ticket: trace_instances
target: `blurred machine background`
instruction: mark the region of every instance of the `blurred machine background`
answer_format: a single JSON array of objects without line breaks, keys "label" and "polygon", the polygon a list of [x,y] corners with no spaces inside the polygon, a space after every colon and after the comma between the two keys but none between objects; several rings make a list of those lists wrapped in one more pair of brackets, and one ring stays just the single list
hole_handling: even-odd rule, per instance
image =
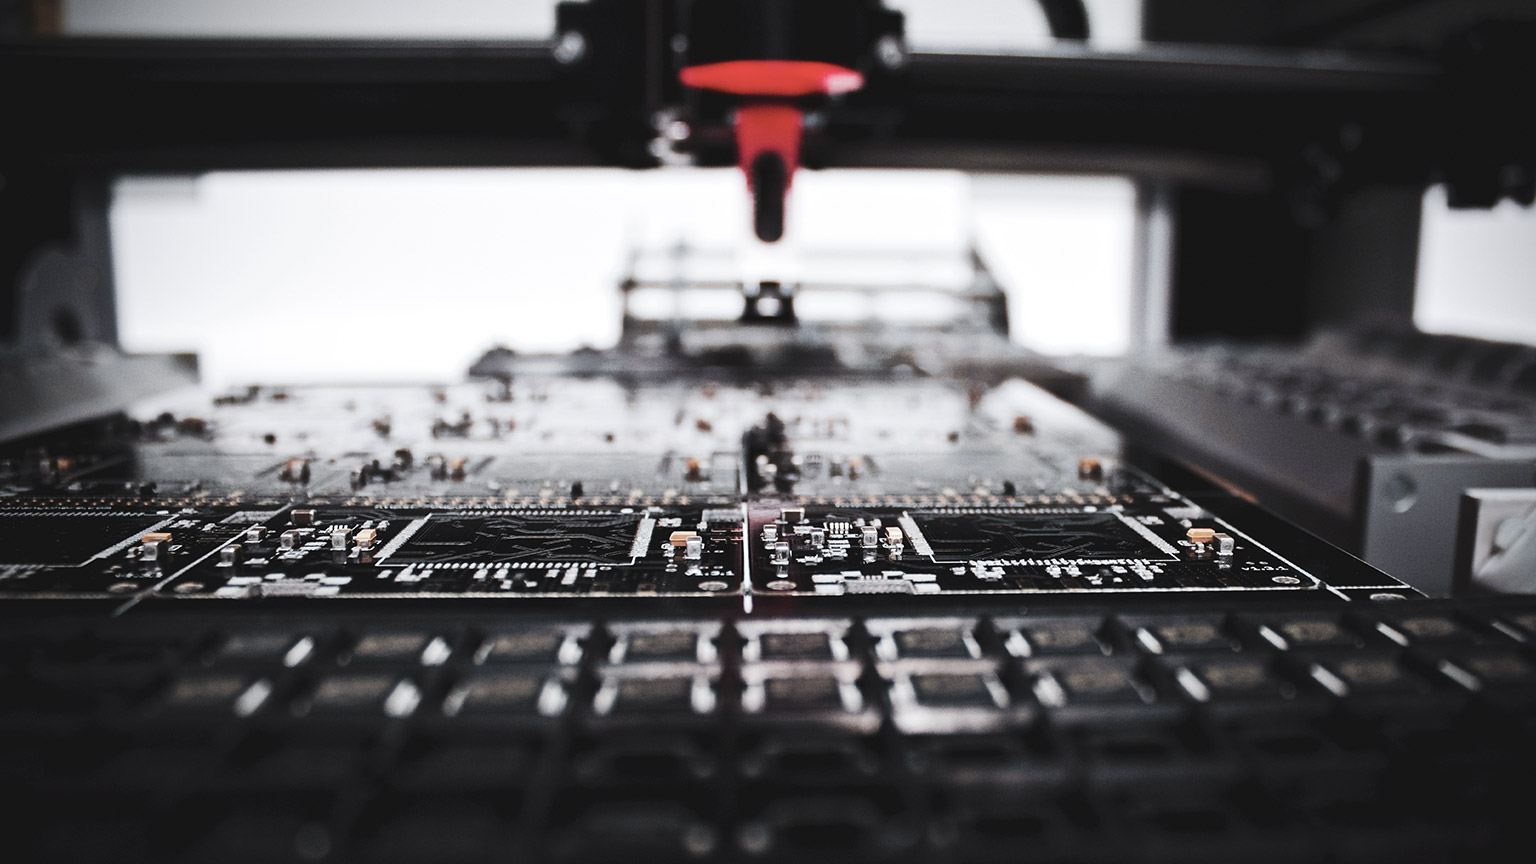
[{"label": "blurred machine background", "polygon": [[591,0],[563,3],[0,0],[0,777],[37,792],[1,822],[21,860],[467,860],[1152,860],[1523,860],[1535,757],[1536,514],[1536,130],[1536,9],[1515,0],[904,0]]}]

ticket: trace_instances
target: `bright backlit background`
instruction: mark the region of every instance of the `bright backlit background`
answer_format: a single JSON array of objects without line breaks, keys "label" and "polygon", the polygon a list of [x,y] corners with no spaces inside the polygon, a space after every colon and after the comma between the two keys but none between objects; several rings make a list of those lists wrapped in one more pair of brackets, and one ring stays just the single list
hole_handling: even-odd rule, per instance
[{"label": "bright backlit background", "polygon": [[[753,251],[744,181],[735,169],[597,170],[459,170],[219,173],[192,179],[129,179],[119,183],[113,215],[122,338],[130,350],[198,349],[209,381],[253,379],[455,377],[487,347],[500,343],[525,351],[566,350],[616,341],[620,316],[617,288],[634,248],[660,249],[685,241],[696,248]],[[1009,291],[1015,338],[1042,351],[1112,353],[1128,346],[1134,192],[1128,180],[1109,178],[971,178],[951,172],[803,172],[792,193],[787,236],[761,266],[806,270],[799,260],[852,250],[879,266],[884,256],[921,254],[962,262],[972,240]]]}]

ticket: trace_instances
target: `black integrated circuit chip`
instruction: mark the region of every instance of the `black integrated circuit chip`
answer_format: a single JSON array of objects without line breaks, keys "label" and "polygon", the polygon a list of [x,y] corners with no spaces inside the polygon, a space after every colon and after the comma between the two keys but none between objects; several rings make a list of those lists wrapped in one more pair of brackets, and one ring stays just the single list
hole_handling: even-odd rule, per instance
[{"label": "black integrated circuit chip", "polygon": [[32,512],[0,513],[0,565],[21,565],[81,566],[98,554],[164,521],[166,515],[151,513],[139,514],[116,511],[100,514],[72,510],[46,514]]},{"label": "black integrated circuit chip", "polygon": [[963,513],[916,511],[910,514],[938,562],[960,562],[972,560],[1123,559],[1137,558],[1159,560],[1169,557],[1112,512],[1083,512],[1052,514],[967,511]]},{"label": "black integrated circuit chip", "polygon": [[433,563],[508,563],[519,562],[607,564],[629,564],[642,514],[641,513],[524,514],[487,516],[431,515],[388,560],[388,564]]}]

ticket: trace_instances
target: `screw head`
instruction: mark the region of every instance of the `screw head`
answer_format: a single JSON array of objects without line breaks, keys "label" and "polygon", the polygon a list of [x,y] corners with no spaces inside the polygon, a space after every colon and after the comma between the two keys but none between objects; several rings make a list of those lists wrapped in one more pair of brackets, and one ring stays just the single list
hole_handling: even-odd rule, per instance
[{"label": "screw head", "polygon": [[897,36],[888,34],[877,40],[874,51],[876,60],[885,68],[894,71],[905,66],[908,58],[906,48],[901,39]]},{"label": "screw head", "polygon": [[584,36],[581,32],[572,30],[560,34],[553,49],[554,60],[563,65],[572,65],[583,59],[587,50],[587,44]]},{"label": "screw head", "polygon": [[1527,533],[1528,525],[1524,519],[1511,517],[1502,520],[1495,526],[1494,535],[1492,539],[1492,552],[1504,552],[1513,547]]},{"label": "screw head", "polygon": [[1416,504],[1418,491],[1416,483],[1406,473],[1398,473],[1389,478],[1384,489],[1394,512],[1401,514],[1409,511]]}]

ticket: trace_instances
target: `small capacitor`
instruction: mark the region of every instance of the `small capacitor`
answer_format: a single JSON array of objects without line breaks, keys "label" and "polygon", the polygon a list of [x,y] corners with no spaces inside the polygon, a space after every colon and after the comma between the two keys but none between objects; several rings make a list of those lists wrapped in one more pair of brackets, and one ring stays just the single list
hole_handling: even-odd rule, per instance
[{"label": "small capacitor", "polygon": [[774,545],[773,563],[778,566],[788,566],[791,561],[791,550],[790,545],[786,542],[779,542]]},{"label": "small capacitor", "polygon": [[282,480],[291,484],[304,485],[309,483],[311,475],[310,466],[310,460],[305,458],[290,458],[285,463],[281,476]]},{"label": "small capacitor", "polygon": [[1191,555],[1195,557],[1209,557],[1212,553],[1212,545],[1215,541],[1216,533],[1213,529],[1196,527],[1188,529],[1186,536],[1192,546]]},{"label": "small capacitor", "polygon": [[157,563],[165,556],[168,543],[158,540],[151,540],[141,544],[138,550],[138,560],[147,563]]}]

